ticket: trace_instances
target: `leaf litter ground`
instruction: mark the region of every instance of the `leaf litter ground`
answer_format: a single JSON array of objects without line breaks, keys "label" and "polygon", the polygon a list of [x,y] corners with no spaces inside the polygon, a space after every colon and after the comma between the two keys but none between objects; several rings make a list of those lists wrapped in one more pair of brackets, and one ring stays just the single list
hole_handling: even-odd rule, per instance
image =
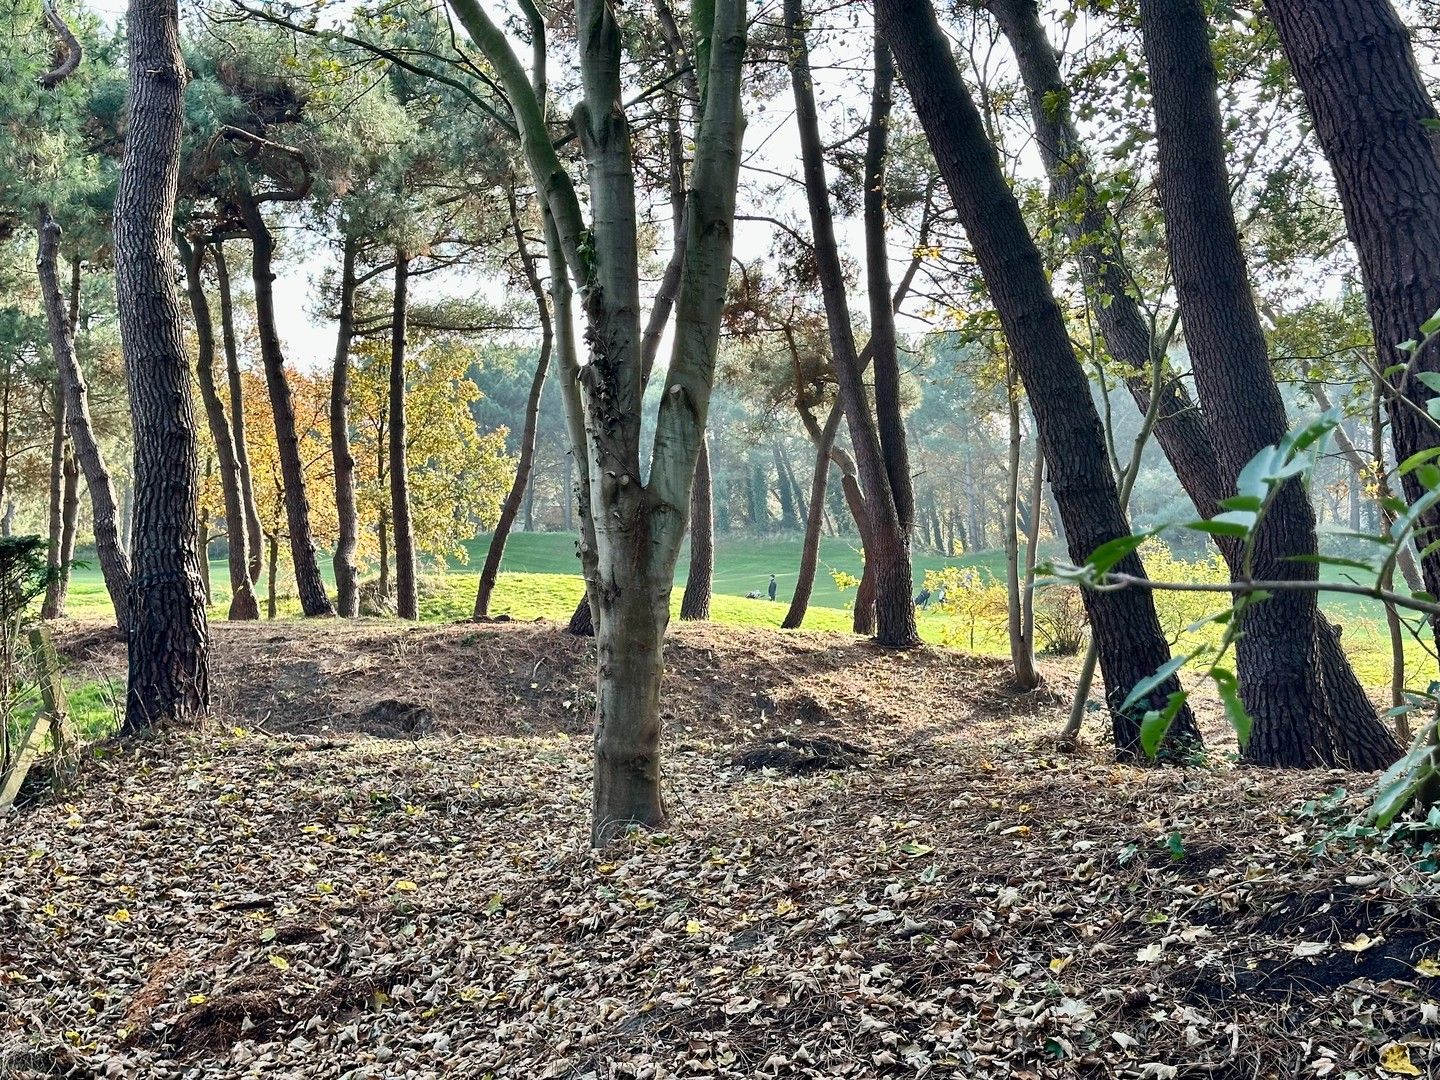
[{"label": "leaf litter ground", "polygon": [[[0,1076],[309,1077],[1140,1077],[1440,1076],[1440,885],[1393,851],[1311,853],[1334,822],[1296,806],[1328,796],[1335,815],[1357,810],[1369,776],[1233,768],[1213,714],[1211,763],[1190,769],[1140,769],[1113,764],[1098,732],[1074,754],[1054,748],[1070,685],[1057,665],[1037,693],[1013,693],[1001,662],[938,649],[894,654],[839,636],[680,625],[672,631],[667,679],[666,784],[674,827],[594,853],[587,848],[592,647],[544,624],[430,627],[334,623],[222,624],[215,627],[216,721],[207,731],[106,750],[59,801],[41,797],[0,827]],[[121,671],[124,650],[106,631],[79,628],[62,639],[73,673]]]}]

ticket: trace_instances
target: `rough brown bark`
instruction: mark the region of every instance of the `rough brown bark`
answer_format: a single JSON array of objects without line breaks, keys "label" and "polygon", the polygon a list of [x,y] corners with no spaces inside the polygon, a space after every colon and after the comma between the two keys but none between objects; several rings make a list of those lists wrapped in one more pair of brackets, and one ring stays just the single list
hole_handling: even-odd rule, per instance
[{"label": "rough brown bark", "polygon": [[[928,0],[876,0],[877,21],[891,48],[981,268],[1034,411],[1066,531],[1071,559],[1083,563],[1103,542],[1131,534],[1108,463],[1100,421],[1090,397],[1089,382],[1073,350],[1042,261]],[[1150,597],[1139,592],[1087,592],[1085,597],[1105,679],[1117,752],[1125,757],[1139,754],[1139,716],[1118,708],[1133,687],[1169,661],[1170,651]],[[1172,729],[1173,739],[1199,739],[1189,711],[1182,708]],[[1146,708],[1160,708],[1179,683],[1171,678],[1147,696]],[[1132,554],[1116,565],[1125,573],[1144,574],[1140,559]]]},{"label": "rough brown bark", "polygon": [[275,320],[273,285],[275,277],[273,269],[274,241],[257,199],[248,189],[238,192],[236,202],[252,244],[252,273],[255,295],[255,312],[262,360],[274,423],[283,483],[290,551],[302,612],[309,617],[335,615],[320,570],[312,531],[292,395],[285,371],[285,361]]},{"label": "rough brown bark", "polygon": [[[1435,125],[1439,117],[1417,62],[1406,27],[1389,0],[1266,0],[1266,5],[1304,96],[1320,143],[1332,167],[1349,234],[1359,258],[1381,372],[1401,363],[1405,368],[1389,376],[1392,393],[1387,403],[1397,460],[1440,446],[1440,432],[1424,413],[1432,392],[1414,377],[1421,372],[1440,372],[1440,343],[1433,341],[1411,355],[1396,348],[1400,343],[1420,339],[1419,327],[1440,308],[1440,146]],[[1440,596],[1440,551],[1432,551],[1420,565],[1427,593]],[[1422,550],[1435,538],[1440,512],[1433,509],[1422,517],[1423,534],[1416,539]],[[1405,497],[1413,503],[1423,492],[1413,472],[1402,478]]]},{"label": "rough brown bark", "polygon": [[130,583],[128,638],[129,673],[122,731],[132,734],[158,725],[195,722],[209,710],[208,629],[196,551],[198,494],[196,431],[180,309],[174,281],[171,251],[187,75],[179,44],[179,16],[176,0],[130,0],[127,27],[129,46],[129,115],[114,214],[117,307],[129,391],[134,447],[135,522],[134,573]]},{"label": "rough brown bark", "polygon": [[685,621],[704,621],[710,618],[714,561],[713,506],[708,444],[706,439],[701,445],[691,491],[690,526],[690,558],[687,578],[680,609],[680,618]]},{"label": "rough brown bark", "polygon": [[353,618],[358,615],[359,584],[356,560],[359,526],[356,486],[356,463],[349,437],[349,395],[350,349],[354,328],[354,300],[356,285],[356,260],[358,240],[347,232],[343,238],[337,321],[337,339],[332,371],[329,421],[338,525],[332,564],[336,587],[336,609],[341,617]]},{"label": "rough brown bark", "polygon": [[[1142,31],[1153,93],[1159,170],[1158,182],[1177,297],[1196,382],[1225,491],[1235,491],[1236,477],[1257,452],[1282,440],[1288,428],[1283,402],[1269,365],[1268,350],[1250,284],[1232,206],[1217,85],[1205,13],[1200,0],[1140,0]],[[1390,739],[1363,694],[1347,694],[1338,684],[1346,661],[1336,649],[1326,670],[1332,678],[1315,680],[1322,638],[1333,636],[1317,627],[1318,607],[1314,593],[1283,592],[1249,609],[1236,648],[1241,696],[1255,723],[1244,756],[1256,764],[1295,767],[1340,764],[1335,736],[1344,730],[1375,729],[1352,742],[1382,744]],[[1258,529],[1242,572],[1270,580],[1316,580],[1316,565],[1293,560],[1316,552],[1315,517],[1303,484],[1297,478],[1280,489]]]},{"label": "rough brown bark", "polygon": [[[231,426],[215,382],[214,371],[216,356],[212,315],[203,282],[203,269],[206,247],[203,241],[192,242],[177,233],[176,242],[186,274],[186,288],[197,339],[196,377],[220,473],[225,515],[231,600],[228,615],[230,620],[250,620],[258,618],[258,603],[249,574],[248,545],[239,477]],[[207,600],[210,594],[207,559],[202,545],[200,551]]]},{"label": "rough brown bark", "polygon": [[[871,530],[865,546],[866,574],[873,576],[878,643],[909,648],[920,643],[911,591],[913,583],[908,533],[900,517],[886,464],[886,458],[870,403],[853,334],[843,272],[836,242],[805,33],[802,0],[787,0],[784,6],[789,64],[802,152],[802,167],[813,234],[815,262],[825,306],[832,362],[838,381]],[[889,279],[884,280],[884,308],[889,309]]]},{"label": "rough brown bark", "polygon": [[530,287],[541,329],[541,345],[524,413],[515,477],[503,503],[493,531],[479,580],[473,614],[474,619],[483,620],[489,618],[489,607],[507,541],[530,483],[537,435],[540,404],[554,344],[554,330],[550,305],[526,240],[513,190],[509,195],[510,220],[524,279]]},{"label": "rough brown bark", "polygon": [[117,503],[109,472],[93,428],[88,405],[88,389],[74,350],[74,330],[65,307],[56,267],[61,228],[46,212],[40,222],[37,270],[47,318],[49,336],[59,379],[64,388],[66,420],[77,459],[85,474],[92,504],[92,520],[98,559],[107,590],[115,610],[117,624],[124,630],[129,624],[131,566],[120,536]]},{"label": "rough brown bark", "polygon": [[824,425],[812,433],[816,454],[809,508],[796,584],[788,611],[781,624],[784,629],[796,629],[802,625],[812,593],[819,558],[820,536],[824,517],[831,453],[843,413],[842,407],[837,399]]},{"label": "rough brown bark", "polygon": [[63,616],[65,599],[66,564],[63,560],[63,551],[66,430],[64,392],[57,375],[52,401],[53,418],[47,525],[47,569],[50,575],[41,609],[42,619],[53,619]]},{"label": "rough brown bark", "polygon": [[249,572],[252,583],[258,583],[262,569],[264,542],[252,476],[246,435],[241,376],[234,321],[233,300],[227,262],[224,253],[224,240],[217,240],[214,247],[218,294],[220,303],[222,339],[225,356],[230,413],[240,481],[249,563]]},{"label": "rough brown bark", "polygon": [[406,331],[410,255],[401,249],[396,251],[391,328],[391,348],[388,403],[389,421],[389,455],[391,510],[396,570],[395,575],[397,613],[400,618],[418,619],[417,566],[408,486],[407,425],[405,404],[406,388]]}]

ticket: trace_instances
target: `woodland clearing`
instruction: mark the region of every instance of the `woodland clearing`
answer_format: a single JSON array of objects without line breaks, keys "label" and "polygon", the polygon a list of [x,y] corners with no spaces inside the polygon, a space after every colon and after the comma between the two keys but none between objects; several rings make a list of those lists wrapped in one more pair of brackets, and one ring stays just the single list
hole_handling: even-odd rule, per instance
[{"label": "woodland clearing", "polygon": [[[202,732],[108,747],[83,767],[72,791],[25,807],[0,840],[0,1074],[7,1076],[603,1077],[747,1076],[1182,1077],[1433,1075],[1440,1066],[1440,883],[1393,849],[1345,851],[1330,835],[1362,806],[1368,775],[1236,767],[1224,718],[1201,703],[1210,758],[1189,768],[1130,768],[1092,737],[1073,754],[1055,749],[1071,677],[1053,664],[1040,691],[1015,695],[1003,661],[935,648],[896,653],[835,635],[679,624],[668,644],[665,785],[676,825],[593,851],[587,829],[593,646],[547,623],[403,627],[367,621],[214,626],[215,717]],[[72,627],[60,640],[72,669],[123,665],[112,630]]]}]

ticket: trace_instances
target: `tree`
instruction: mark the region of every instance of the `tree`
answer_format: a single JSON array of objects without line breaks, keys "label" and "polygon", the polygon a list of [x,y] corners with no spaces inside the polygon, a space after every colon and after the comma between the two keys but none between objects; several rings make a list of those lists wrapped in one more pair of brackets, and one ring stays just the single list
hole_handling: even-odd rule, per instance
[{"label": "tree", "polygon": [[130,92],[129,119],[115,211],[115,247],[118,311],[129,386],[135,446],[135,553],[128,632],[129,669],[124,730],[134,733],[158,724],[193,722],[209,710],[208,631],[196,549],[198,488],[195,426],[180,312],[170,256],[179,167],[186,71],[179,44],[179,13],[175,0],[131,0],[128,15]]},{"label": "tree", "polygon": [[[1085,375],[1077,359],[1037,249],[928,0],[876,0],[877,22],[891,49],[979,263],[1035,415],[1072,559],[1083,562],[1104,545],[1130,535]],[[1150,598],[1137,591],[1105,593],[1086,590],[1085,598],[1105,680],[1117,752],[1132,757],[1139,753],[1139,717],[1120,708],[1131,690],[1169,662],[1170,651]],[[1146,696],[1150,708],[1161,708],[1179,685],[1172,675]],[[1197,737],[1189,711],[1182,709],[1171,732],[1186,740]],[[1115,562],[1143,578],[1141,562],[1132,547]]]},{"label": "tree", "polygon": [[583,100],[574,121],[589,171],[591,216],[587,225],[571,178],[554,151],[537,85],[543,85],[543,19],[527,6],[535,63],[532,85],[508,40],[475,0],[451,0],[451,5],[492,67],[514,110],[525,156],[542,199],[553,282],[568,271],[580,291],[592,358],[581,373],[568,366],[562,373],[575,453],[585,463],[582,556],[597,633],[598,673],[592,840],[603,845],[631,825],[658,826],[666,818],[659,777],[660,712],[663,648],[675,563],[687,523],[690,491],[705,424],[730,258],[743,121],[740,100],[746,33],[743,0],[721,0],[692,9],[695,61],[702,105],[685,213],[687,242],[675,305],[675,342],[658,413],[648,479],[641,483],[640,436],[644,379],[631,132],[622,101],[620,33],[614,10],[602,0],[578,0],[576,12]]},{"label": "tree", "polygon": [[406,328],[410,255],[402,248],[395,251],[388,403],[390,497],[396,569],[396,592],[397,612],[401,618],[418,619],[417,573],[414,536],[411,519],[407,442],[405,357],[406,353]]},{"label": "tree", "polygon": [[[1289,429],[1284,406],[1269,365],[1268,350],[1251,289],[1232,206],[1216,80],[1205,15],[1200,0],[1141,0],[1140,13],[1155,108],[1159,187],[1179,308],[1204,412],[1226,491],[1235,491],[1240,473],[1262,448],[1280,443]],[[1296,767],[1344,763],[1363,768],[1385,767],[1399,750],[1377,720],[1365,693],[1336,694],[1336,672],[1325,671],[1318,681],[1317,608],[1314,593],[1288,591],[1245,611],[1246,627],[1237,644],[1241,697],[1255,724],[1244,754],[1252,763]],[[1306,490],[1298,478],[1279,488],[1249,551],[1243,575],[1273,580],[1317,580],[1315,520]],[[1260,508],[1231,505],[1233,511],[1246,514]]]}]

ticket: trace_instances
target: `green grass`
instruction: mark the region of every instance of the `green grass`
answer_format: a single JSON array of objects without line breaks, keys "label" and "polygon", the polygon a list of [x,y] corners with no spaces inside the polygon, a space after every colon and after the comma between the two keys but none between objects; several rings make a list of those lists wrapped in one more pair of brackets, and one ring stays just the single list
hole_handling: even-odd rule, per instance
[{"label": "green grass", "polygon": [[[722,537],[717,540],[712,609],[713,621],[723,624],[779,627],[796,579],[800,542],[797,536],[755,538]],[[515,533],[509,538],[491,612],[520,620],[569,618],[582,592],[573,536],[560,533]],[[1326,613],[1345,628],[1343,641],[1360,677],[1370,686],[1383,686],[1389,681],[1390,661],[1382,608],[1376,603],[1362,598],[1332,595],[1321,598]],[[855,545],[843,538],[824,538],[805,629],[849,631],[854,591],[837,587],[832,570],[858,578],[863,565]],[[424,578],[420,608],[423,621],[454,621],[470,618],[479,572],[491,540],[487,535],[465,543],[467,562],[454,561]],[[72,572],[69,613],[78,617],[106,617],[112,610],[97,566],[90,564]],[[976,566],[998,580],[1004,577],[1004,553],[991,550],[951,560],[921,551],[914,558],[916,587],[927,570],[950,566]],[[928,642],[970,647],[969,629],[957,617],[921,612],[919,622],[922,635]],[[223,618],[228,597],[227,566],[223,560],[211,560],[210,569],[215,595],[211,618]],[[1003,633],[981,628],[975,633],[974,651],[1003,655],[1008,647]],[[672,610],[677,611],[688,565],[688,550],[678,560]],[[744,599],[748,591],[764,592],[772,571],[779,585],[778,601]],[[282,617],[300,614],[294,597],[282,596],[279,606]],[[1412,645],[1411,663],[1417,674],[1428,658]],[[329,561],[322,559],[322,569],[329,581]]]}]

